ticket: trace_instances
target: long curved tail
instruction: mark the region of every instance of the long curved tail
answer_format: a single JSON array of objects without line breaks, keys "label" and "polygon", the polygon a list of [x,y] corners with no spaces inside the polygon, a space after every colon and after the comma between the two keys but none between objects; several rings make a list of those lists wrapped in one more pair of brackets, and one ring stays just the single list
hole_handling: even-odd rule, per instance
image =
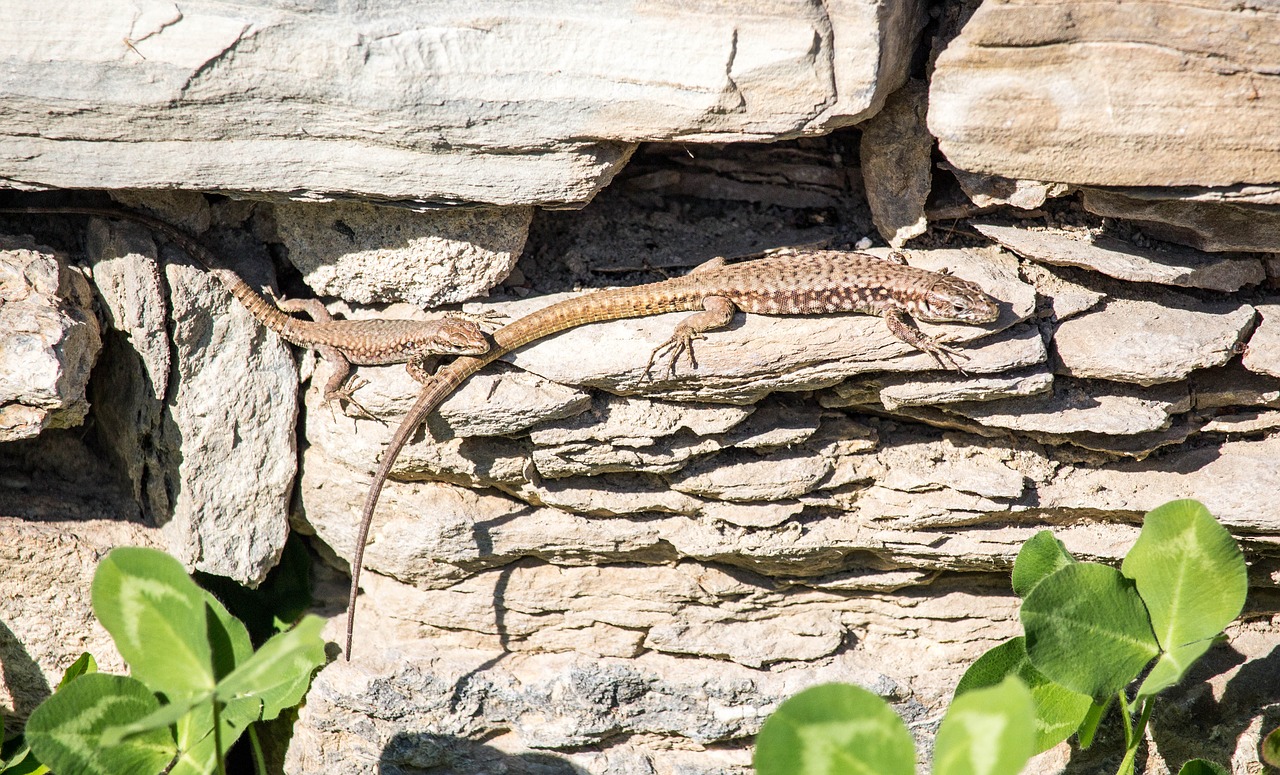
[{"label": "long curved tail", "polygon": [[558,302],[511,322],[493,334],[494,346],[482,356],[460,356],[437,372],[426,385],[389,442],[375,473],[364,503],[351,567],[352,579],[349,593],[346,632],[345,657],[349,661],[351,657],[355,611],[365,547],[380,494],[398,455],[417,429],[434,410],[466,380],[485,366],[513,351],[534,341],[586,323],[635,317],[696,308],[702,304],[701,294],[687,290],[689,284],[677,279],[646,286],[643,294],[632,288],[607,289]]}]

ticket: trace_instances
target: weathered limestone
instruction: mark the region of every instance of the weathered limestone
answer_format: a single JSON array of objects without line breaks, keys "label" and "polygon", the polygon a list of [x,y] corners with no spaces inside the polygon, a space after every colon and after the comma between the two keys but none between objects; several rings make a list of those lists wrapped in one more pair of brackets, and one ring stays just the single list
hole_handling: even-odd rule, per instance
[{"label": "weathered limestone", "polygon": [[1247,7],[1224,0],[1182,4],[1144,2],[1137,5],[1021,0],[982,3],[938,57],[930,88],[929,127],[950,163],[963,170],[1012,178],[1103,186],[1223,186],[1241,183],[1272,184],[1280,180],[1280,154],[1276,154],[1275,127],[1280,126],[1280,87],[1270,69],[1280,52],[1275,31],[1280,22],[1276,9]]},{"label": "weathered limestone", "polygon": [[[582,203],[607,184],[640,140],[772,140],[850,125],[873,113],[904,80],[923,15],[919,0],[812,4],[789,0],[754,3],[738,12],[716,3],[639,6],[618,1],[565,10],[536,3],[449,2],[389,7],[378,13],[342,6],[308,14],[285,2],[151,4],[140,9],[124,0],[96,3],[88,14],[78,5],[21,0],[0,21],[0,38],[11,62],[0,98],[17,121],[0,134],[0,176],[26,187],[173,188],[235,192],[280,200],[367,197],[392,201],[481,202],[501,205]],[[75,162],[92,157],[92,168]]]},{"label": "weathered limestone", "polygon": [[435,210],[420,214],[397,208],[348,203],[325,205],[279,204],[273,210],[280,238],[306,282],[320,296],[334,296],[364,304],[402,300],[424,308],[454,303],[480,295],[506,277],[523,248],[533,208],[519,207],[466,210]]},{"label": "weathered limestone", "polygon": [[99,325],[91,310],[91,290],[81,274],[65,265],[50,249],[32,243],[28,238],[0,235],[0,442],[33,437],[46,427],[70,427],[82,422],[89,408],[85,393],[90,373],[101,348]]},{"label": "weathered limestone", "polygon": [[[108,356],[91,389],[95,431],[108,440],[102,445],[129,482],[145,513],[161,522],[167,550],[192,567],[256,585],[276,563],[287,533],[286,511],[296,468],[294,435],[297,372],[286,344],[268,332],[205,271],[175,250],[161,262],[152,234],[137,225],[94,220],[87,231],[86,262],[114,328],[104,334]],[[88,371],[85,349],[73,339],[56,351],[67,369]],[[43,283],[42,263],[25,274]],[[53,267],[48,270],[72,276],[70,269]],[[4,310],[21,311],[21,305],[4,304]],[[26,369],[4,370],[6,377]]]},{"label": "weathered limestone", "polygon": [[1239,345],[1248,339],[1256,317],[1255,309],[1247,304],[1225,303],[1202,303],[1173,292],[1147,293],[1143,299],[1112,298],[1104,307],[1062,322],[1053,337],[1062,373],[1083,378],[1105,379],[1144,385],[1151,385],[1183,379],[1193,370],[1223,365],[1237,353]]},{"label": "weathered limestone", "polygon": [[1103,235],[1074,233],[1063,230],[1029,229],[975,221],[974,228],[1020,256],[1042,263],[1090,269],[1111,277],[1132,282],[1146,282],[1230,292],[1262,282],[1265,278],[1263,264],[1258,258],[1245,255],[1225,256],[1165,245],[1161,250],[1146,249]]},{"label": "weathered limestone", "polygon": [[[751,737],[778,702],[813,682],[853,680],[889,698],[926,740],[964,667],[1017,628],[1006,569],[1024,540],[1050,527],[1078,557],[1114,563],[1133,543],[1141,513],[1174,497],[1198,497],[1245,542],[1257,611],[1280,576],[1275,494],[1280,488],[1280,383],[1276,246],[1271,11],[1217,3],[1111,8],[1021,0],[981,4],[958,42],[944,39],[961,6],[938,5],[941,52],[928,106],[952,172],[930,191],[930,145],[919,96],[852,134],[811,136],[870,116],[901,81],[921,17],[916,2],[575,8],[441,4],[430,13],[387,6],[378,12],[208,3],[39,10],[81,20],[63,44],[42,43],[27,0],[25,33],[0,37],[23,63],[0,88],[21,132],[0,122],[0,173],[18,185],[183,186],[183,196],[117,197],[152,207],[242,262],[254,285],[270,285],[269,261],[289,260],[336,312],[417,316],[427,312],[347,309],[353,300],[440,304],[484,292],[523,258],[494,301],[469,307],[517,317],[577,290],[675,275],[708,258],[834,240],[835,247],[874,244],[873,221],[894,242],[922,227],[926,199],[952,215],[908,251],[911,263],[975,280],[1002,301],[1002,318],[989,326],[922,326],[963,351],[965,374],[943,371],[864,315],[740,319],[697,343],[700,368],[640,373],[681,315],[587,326],[526,348],[471,379],[403,452],[372,524],[353,661],[322,669],[289,744],[287,773],[412,771],[742,775],[750,770]],[[142,230],[95,222],[84,233],[109,332],[87,396],[107,455],[66,429],[0,447],[0,506],[25,519],[93,519],[176,518],[138,541],[168,543],[190,564],[250,581],[272,561],[284,511],[324,558],[318,590],[338,641],[347,576],[360,506],[388,436],[420,388],[400,366],[361,369],[357,399],[388,425],[323,406],[309,357],[305,414],[295,414],[296,375],[287,349],[242,315],[197,269]],[[1231,648],[1211,651],[1205,672],[1168,696],[1148,770],[1205,755],[1248,770],[1274,686],[1275,623],[1256,617],[1230,630]],[[70,625],[84,632],[89,539],[64,537],[81,587],[64,589]],[[41,642],[27,606],[13,614],[0,601],[0,656],[8,682],[15,653],[4,635]],[[636,152],[633,169],[583,211],[533,212],[530,205],[589,201],[647,137],[668,141]],[[1027,771],[1113,771],[1061,746]],[[47,577],[0,576],[20,583],[14,599],[51,609]],[[48,681],[65,652],[42,645],[35,660]],[[432,209],[420,203],[500,203],[486,209]],[[302,463],[296,498],[287,499],[297,449]],[[20,522],[9,549],[36,543]],[[194,187],[271,201],[201,196]],[[61,90],[41,102],[29,84]],[[1222,724],[1205,735],[1206,706]],[[286,272],[288,294],[308,293]]]},{"label": "weathered limestone", "polygon": [[1187,245],[1202,251],[1246,251],[1263,252],[1280,250],[1280,210],[1273,203],[1262,204],[1187,200],[1174,196],[1166,198],[1129,196],[1125,192],[1085,189],[1081,201],[1086,209],[1098,215],[1132,220],[1140,223],[1147,232],[1160,239]]},{"label": "weathered limestone", "polygon": [[1261,320],[1250,338],[1243,359],[1243,365],[1251,371],[1275,377],[1280,377],[1280,304],[1268,304],[1255,307]]},{"label": "weathered limestone", "polygon": [[932,183],[932,138],[925,127],[924,116],[927,109],[927,88],[924,82],[912,81],[894,94],[879,113],[864,125],[860,148],[863,176],[873,220],[880,234],[892,247],[899,248],[912,238],[924,233],[927,227],[924,208]]},{"label": "weathered limestone", "polygon": [[109,635],[98,622],[91,610],[90,585],[99,560],[109,549],[122,545],[159,547],[163,542],[157,531],[119,518],[28,521],[8,516],[0,506],[0,659],[5,667],[0,673],[0,705],[5,706],[6,727],[26,719],[36,705],[53,691],[66,668],[86,650],[92,653],[101,671],[117,674],[128,672]]}]

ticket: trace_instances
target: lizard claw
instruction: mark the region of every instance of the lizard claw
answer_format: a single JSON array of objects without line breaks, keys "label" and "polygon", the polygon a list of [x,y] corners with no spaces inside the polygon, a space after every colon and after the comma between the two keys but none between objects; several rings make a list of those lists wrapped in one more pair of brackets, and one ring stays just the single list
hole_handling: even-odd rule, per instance
[{"label": "lizard claw", "polygon": [[359,376],[354,376],[346,385],[325,394],[325,403],[331,407],[334,402],[344,401],[356,410],[356,416],[378,422],[387,425],[386,421],[372,414],[354,398],[354,392],[369,383]]},{"label": "lizard claw", "polygon": [[968,376],[965,371],[957,362],[957,358],[961,361],[969,361],[970,357],[955,347],[930,339],[926,339],[921,348],[935,360],[940,367],[954,370],[964,376]]},{"label": "lizard claw", "polygon": [[693,369],[697,370],[698,364],[694,352],[693,341],[706,338],[701,333],[691,332],[677,332],[667,341],[653,350],[649,358],[644,371],[644,379],[649,381],[654,366],[658,359],[670,355],[670,361],[667,367],[667,377],[671,378],[675,376],[676,367],[682,353],[687,355]]},{"label": "lizard claw", "polygon": [[460,311],[451,311],[444,315],[448,317],[474,323],[487,333],[492,333],[502,326],[509,316],[496,310],[487,310],[477,313],[472,313]]}]

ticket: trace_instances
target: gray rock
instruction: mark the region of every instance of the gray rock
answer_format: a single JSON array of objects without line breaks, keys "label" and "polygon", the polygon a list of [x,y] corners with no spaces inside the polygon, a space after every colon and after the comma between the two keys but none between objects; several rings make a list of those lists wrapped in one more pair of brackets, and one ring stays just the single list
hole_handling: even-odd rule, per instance
[{"label": "gray rock", "polygon": [[918,406],[970,401],[990,401],[1011,397],[1036,395],[1051,391],[1053,384],[1053,375],[1046,370],[1021,374],[971,378],[932,378],[924,377],[906,380],[891,376],[882,379],[879,383],[878,399],[885,409],[892,411],[904,406]]},{"label": "gray rock", "polygon": [[1052,394],[963,404],[949,404],[945,409],[978,421],[985,425],[1015,430],[1062,434],[1086,432],[1120,436],[1162,430],[1168,427],[1171,415],[1190,410],[1190,399],[1185,385],[1166,385],[1150,388],[1139,388],[1128,385],[1060,379],[1056,381]]},{"label": "gray rock", "polygon": [[1216,252],[1237,251],[1269,252],[1280,249],[1280,210],[1274,205],[1261,205],[1190,201],[1173,198],[1163,200],[1131,197],[1110,191],[1087,189],[1083,192],[1082,203],[1087,210],[1098,215],[1141,222],[1146,233],[1163,240],[1188,245],[1199,250]]},{"label": "gray rock", "polygon": [[0,699],[8,724],[22,721],[56,688],[64,670],[85,651],[92,652],[100,671],[117,675],[128,671],[110,636],[93,615],[90,596],[91,583],[99,561],[109,550],[118,546],[157,546],[161,542],[156,530],[116,518],[85,520],[63,516],[33,522],[0,515],[0,645],[0,653],[4,658],[4,670],[0,672]]},{"label": "gray rock", "polygon": [[202,268],[167,263],[165,269],[171,292],[172,346],[176,374],[159,449],[170,491],[176,493],[171,520],[163,526],[170,552],[196,568],[252,585],[261,581],[278,560],[288,533],[287,514],[296,469],[297,371],[287,344],[266,330]]},{"label": "gray rock", "polygon": [[543,446],[585,441],[606,441],[619,446],[640,447],[652,445],[655,438],[669,436],[684,430],[701,436],[726,433],[752,416],[755,408],[712,404],[702,405],[686,403],[677,404],[635,397],[621,397],[596,401],[592,411],[558,422],[545,423],[530,433],[530,441]]},{"label": "gray rock", "polygon": [[1261,319],[1257,327],[1248,340],[1242,361],[1245,368],[1251,371],[1275,377],[1280,377],[1280,304],[1266,304],[1255,307]]},{"label": "gray rock", "polygon": [[1037,262],[1090,269],[1118,279],[1229,292],[1262,282],[1266,278],[1261,261],[1255,257],[1214,255],[1187,248],[1168,247],[1160,250],[1141,247],[1106,236],[1055,229],[1030,229],[974,221],[974,228],[1019,255]]},{"label": "gray rock", "polygon": [[985,175],[972,173],[943,162],[942,166],[954,176],[965,194],[976,206],[983,208],[1006,205],[1028,210],[1040,207],[1049,199],[1065,195],[1070,189],[1066,184],[1027,180],[1016,180],[996,175]]},{"label": "gray rock", "polygon": [[1194,370],[1223,365],[1235,355],[1238,347],[1253,326],[1255,311],[1253,307],[1232,302],[1202,302],[1167,291],[1140,299],[1112,298],[1101,308],[1060,323],[1053,338],[1061,373],[1077,377],[1103,379],[1145,385],[1154,385],[1183,379]]},{"label": "gray rock", "polygon": [[51,249],[34,244],[29,238],[0,235],[0,442],[34,437],[45,428],[71,427],[81,424],[89,408],[86,392],[90,374],[102,346],[98,321],[92,312],[92,294],[82,274],[70,268]]},{"label": "gray rock", "polygon": [[1201,432],[1208,433],[1224,433],[1237,434],[1256,433],[1280,428],[1280,411],[1255,411],[1219,415],[1201,427]]},{"label": "gray rock", "polygon": [[776,663],[794,661],[812,661],[830,655],[844,643],[846,632],[836,616],[815,614],[784,615],[762,621],[738,622],[731,620],[659,624],[650,628],[643,645],[657,652],[690,655],[723,659],[757,668]]},{"label": "gray rock", "polygon": [[1234,363],[1222,368],[1206,370],[1193,373],[1189,380],[1195,408],[1199,410],[1210,410],[1228,407],[1247,407],[1264,406],[1280,408],[1280,379],[1247,370],[1240,365]]},{"label": "gray rock", "polygon": [[1023,267],[1023,276],[1033,284],[1038,295],[1047,299],[1052,318],[1059,322],[1093,309],[1106,297],[1104,293],[1067,280],[1044,267],[1034,264],[1028,264]]},{"label": "gray rock", "polygon": [[104,4],[93,13],[58,15],[33,0],[24,0],[0,24],[0,36],[24,43],[10,49],[12,84],[0,98],[25,119],[21,128],[0,136],[0,176],[37,187],[219,190],[282,200],[367,197],[388,200],[552,205],[588,201],[625,163],[638,140],[772,140],[848,126],[874,113],[905,78],[915,39],[924,19],[918,0],[878,4],[838,3],[821,6],[778,0],[731,11],[716,3],[648,7],[612,2],[570,12],[542,6],[452,2],[380,10],[341,7],[301,10],[288,4],[196,2],[144,9]]},{"label": "gray rock", "polygon": [[770,501],[794,498],[813,490],[831,471],[830,461],[811,454],[777,454],[767,457],[748,452],[738,453],[725,453],[694,462],[670,478],[670,486],[676,491],[719,500],[738,501]]},{"label": "gray rock", "polygon": [[349,203],[345,204],[278,204],[274,209],[278,233],[307,284],[319,295],[337,296],[362,304],[403,300],[426,308],[455,303],[484,293],[507,276],[523,248],[533,208],[440,209],[417,213],[398,208]]}]

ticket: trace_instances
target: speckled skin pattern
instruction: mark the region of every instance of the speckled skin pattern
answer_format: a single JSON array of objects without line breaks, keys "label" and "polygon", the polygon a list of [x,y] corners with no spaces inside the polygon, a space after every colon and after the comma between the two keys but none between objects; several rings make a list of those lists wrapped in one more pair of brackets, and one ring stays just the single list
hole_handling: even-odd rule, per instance
[{"label": "speckled skin pattern", "polygon": [[388,444],[366,497],[353,561],[347,625],[346,657],[350,658],[359,579],[369,528],[383,486],[399,452],[426,417],[471,375],[506,354],[539,339],[588,323],[682,311],[699,310],[678,325],[670,340],[656,350],[648,366],[661,352],[671,355],[671,368],[683,353],[694,363],[692,344],[703,332],[728,325],[736,311],[774,315],[790,315],[858,312],[882,316],[893,335],[934,357],[941,365],[959,369],[950,356],[957,351],[922,334],[909,321],[984,323],[994,321],[999,313],[998,303],[972,282],[855,252],[829,251],[795,251],[736,264],[717,259],[700,266],[685,276],[642,286],[604,290],[558,302],[508,324],[493,334],[494,347],[482,355],[459,357],[438,372],[426,385]]}]

